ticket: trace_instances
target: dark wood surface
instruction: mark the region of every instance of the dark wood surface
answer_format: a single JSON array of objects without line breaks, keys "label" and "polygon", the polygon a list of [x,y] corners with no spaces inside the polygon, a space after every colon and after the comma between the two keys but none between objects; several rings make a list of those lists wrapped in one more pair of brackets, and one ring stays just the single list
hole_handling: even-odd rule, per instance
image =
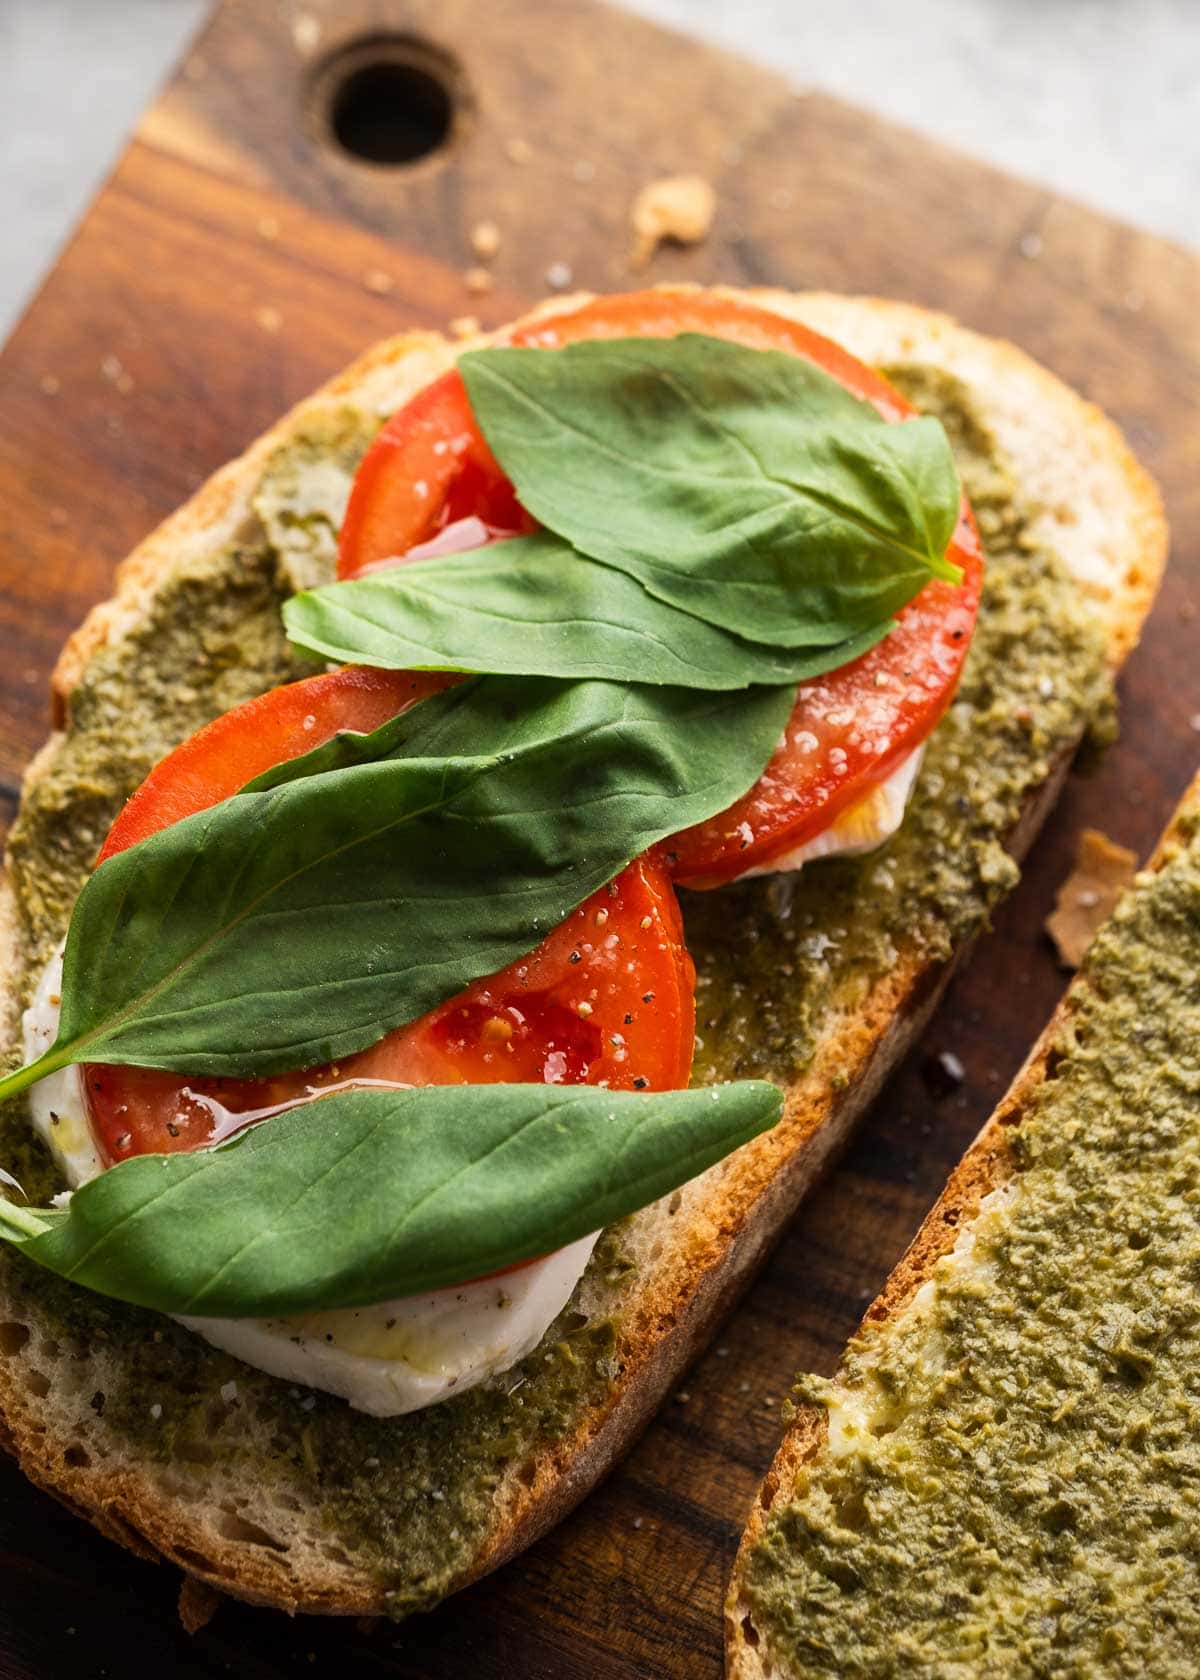
[{"label": "dark wood surface", "polygon": [[[341,1671],[486,1680],[676,1676],[708,1680],[720,1673],[719,1606],[743,1517],[780,1434],[779,1403],[796,1368],[832,1369],[845,1339],[1044,1021],[1063,984],[1040,927],[1084,822],[1145,853],[1200,755],[1200,479],[1195,470],[1195,391],[1200,388],[1200,263],[1193,257],[821,97],[798,97],[772,75],[586,0],[309,0],[306,5],[227,0],[141,128],[0,359],[0,798],[11,811],[22,766],[47,732],[46,679],[61,639],[108,587],[115,561],[234,451],[376,336],[469,313],[496,324],[544,292],[554,263],[584,287],[628,287],[629,203],[638,186],[662,173],[695,169],[718,189],[719,218],[705,246],[660,253],[645,276],[877,291],[948,309],[981,330],[1012,337],[1114,414],[1166,491],[1176,544],[1165,591],[1123,683],[1123,738],[1094,778],[1073,777],[1024,880],[837,1170],[808,1202],[752,1291],[622,1467],[557,1531],[520,1560],[431,1615],[397,1628],[295,1621],[229,1604],[194,1638],[179,1629],[174,1572],[131,1559],[0,1465],[0,1674],[26,1677],[167,1674],[256,1678]],[[451,87],[456,111],[448,147],[406,168],[366,164],[336,149],[326,117],[340,46],[394,35]],[[487,218],[503,235],[490,294],[468,292],[472,227]],[[937,1054],[952,1050],[967,1076],[949,1092],[930,1074]]]}]

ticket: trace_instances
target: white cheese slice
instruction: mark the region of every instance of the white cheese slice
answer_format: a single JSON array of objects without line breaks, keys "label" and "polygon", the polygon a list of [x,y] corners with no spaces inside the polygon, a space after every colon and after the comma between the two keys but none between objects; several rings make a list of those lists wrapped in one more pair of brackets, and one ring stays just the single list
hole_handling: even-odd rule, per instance
[{"label": "white cheese slice", "polygon": [[878,784],[862,799],[845,809],[830,826],[800,845],[762,865],[748,869],[738,879],[795,871],[812,861],[833,856],[862,854],[876,849],[897,832],[903,820],[909,797],[919,770],[924,751],[924,742],[904,758],[887,778]]},{"label": "white cheese slice", "polygon": [[[34,1128],[50,1149],[67,1183],[74,1189],[99,1173],[104,1165],[94,1143],[86,1111],[81,1070],[71,1064],[30,1087],[28,1096]],[[57,1036],[60,1015],[63,954],[60,946],[48,961],[31,1002],[22,1019],[25,1061],[35,1060],[47,1051]]]},{"label": "white cheese slice", "polygon": [[597,1241],[594,1234],[517,1271],[427,1294],[355,1309],[340,1309],[283,1319],[237,1320],[185,1317],[179,1321],[216,1346],[273,1375],[343,1396],[356,1409],[382,1417],[410,1412],[449,1398],[516,1364],[536,1347],[569,1299]]}]

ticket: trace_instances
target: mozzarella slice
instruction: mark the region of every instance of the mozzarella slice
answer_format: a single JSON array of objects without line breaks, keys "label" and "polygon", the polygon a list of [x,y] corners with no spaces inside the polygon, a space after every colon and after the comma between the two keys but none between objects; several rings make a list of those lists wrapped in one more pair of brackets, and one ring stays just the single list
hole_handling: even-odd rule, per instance
[{"label": "mozzarella slice", "polygon": [[[219,1348],[272,1375],[342,1396],[356,1409],[377,1415],[397,1415],[439,1402],[511,1367],[537,1346],[570,1297],[587,1264],[598,1232],[509,1274],[357,1309],[341,1309],[290,1318],[262,1319],[183,1318],[179,1321]],[[104,1169],[91,1135],[80,1068],[71,1065],[37,1084],[29,1091],[33,1122],[71,1188],[78,1188]],[[22,1023],[26,1060],[40,1056],[57,1036],[61,997],[62,949],[49,960]]]},{"label": "mozzarella slice", "polygon": [[[104,1167],[94,1142],[86,1111],[81,1070],[71,1064],[30,1087],[29,1102],[34,1128],[50,1149],[66,1182],[74,1189],[100,1173]],[[63,954],[60,946],[48,961],[31,1002],[22,1019],[25,1060],[34,1061],[48,1050],[57,1036],[60,1015]]]},{"label": "mozzarella slice", "polygon": [[354,1309],[341,1309],[282,1319],[236,1320],[184,1317],[179,1321],[216,1346],[273,1375],[343,1396],[356,1409],[379,1416],[397,1415],[437,1403],[511,1367],[533,1350],[566,1304],[588,1261],[597,1233],[517,1271],[420,1296]]},{"label": "mozzarella slice", "polygon": [[903,820],[908,801],[924,752],[923,742],[903,759],[889,777],[875,786],[865,797],[842,812],[830,826],[794,849],[762,865],[748,869],[738,879],[799,870],[806,863],[838,855],[858,855],[876,849],[897,832]]}]

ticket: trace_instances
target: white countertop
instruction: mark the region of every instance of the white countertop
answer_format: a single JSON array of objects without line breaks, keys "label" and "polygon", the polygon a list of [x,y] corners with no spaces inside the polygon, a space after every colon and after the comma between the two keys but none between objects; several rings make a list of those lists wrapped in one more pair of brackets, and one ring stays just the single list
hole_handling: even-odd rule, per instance
[{"label": "white countertop", "polygon": [[[631,9],[753,56],[801,85],[831,92],[1158,233],[1200,246],[1200,3],[1196,0],[637,0]],[[112,163],[125,137],[208,10],[208,0],[0,0],[0,224],[5,230],[0,266],[0,339],[7,331]],[[276,0],[282,9],[303,13],[305,0]]]}]

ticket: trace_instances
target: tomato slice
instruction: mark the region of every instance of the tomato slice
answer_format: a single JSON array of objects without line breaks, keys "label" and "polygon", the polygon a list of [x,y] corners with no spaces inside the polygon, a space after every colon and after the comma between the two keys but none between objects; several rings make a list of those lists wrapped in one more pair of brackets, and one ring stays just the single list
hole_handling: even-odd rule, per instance
[{"label": "tomato slice", "polygon": [[98,858],[98,863],[173,823],[207,808],[236,793],[258,774],[308,752],[341,731],[368,733],[425,697],[460,680],[456,675],[427,672],[386,671],[362,667],[342,667],[332,672],[278,687],[241,705],[204,726],[154,767],[125,805],[110,829]]},{"label": "tomato slice", "polygon": [[[670,878],[662,861],[640,859],[578,908],[530,954],[339,1064],[263,1079],[203,1079],[136,1067],[89,1065],[82,1070],[92,1132],[107,1165],[139,1153],[181,1151],[216,1141],[256,1118],[333,1086],[369,1081],[393,1084],[532,1082],[605,1084],[614,1089],[675,1089],[688,1083],[694,1036],[693,971]],[[347,668],[274,690],[218,718],[161,762],[125,807],[105,842],[103,858],[234,792],[255,774],[321,743],[339,729],[370,730],[448,679]]]},{"label": "tomato slice", "polygon": [[[715,886],[773,862],[824,829],[883,780],[924,740],[954,696],[975,622],[983,576],[982,549],[966,500],[948,557],[963,569],[961,586],[934,579],[902,610],[889,637],[860,659],[798,690],[797,701],[782,742],[756,786],[728,811],[677,836],[666,850],[674,879],[693,887]],[[338,576],[351,577],[426,541],[444,526],[475,513],[496,537],[531,528],[474,420],[461,377],[451,370],[390,419],[365,459],[353,489],[339,548]],[[910,418],[915,410],[883,378],[836,344],[802,325],[738,300],[705,293],[651,291],[595,300],[576,311],[530,322],[512,332],[511,343],[551,349],[579,339],[705,332],[755,348],[787,351],[811,359],[892,422]]]},{"label": "tomato slice", "polygon": [[338,577],[352,577],[383,561],[399,559],[460,517],[477,516],[496,535],[511,535],[534,529],[478,428],[459,374],[453,369],[418,394],[383,427],[356,474],[340,532]]},{"label": "tomato slice", "polygon": [[765,867],[825,830],[845,809],[861,800],[924,741],[953,698],[976,620],[983,575],[983,553],[971,516],[964,509],[950,555],[964,570],[961,586],[934,579],[897,615],[896,627],[870,651],[844,667],[801,686],[783,738],[758,782],[728,810],[673,837],[665,844],[673,878],[688,887],[714,887],[734,879],[750,868]]}]

